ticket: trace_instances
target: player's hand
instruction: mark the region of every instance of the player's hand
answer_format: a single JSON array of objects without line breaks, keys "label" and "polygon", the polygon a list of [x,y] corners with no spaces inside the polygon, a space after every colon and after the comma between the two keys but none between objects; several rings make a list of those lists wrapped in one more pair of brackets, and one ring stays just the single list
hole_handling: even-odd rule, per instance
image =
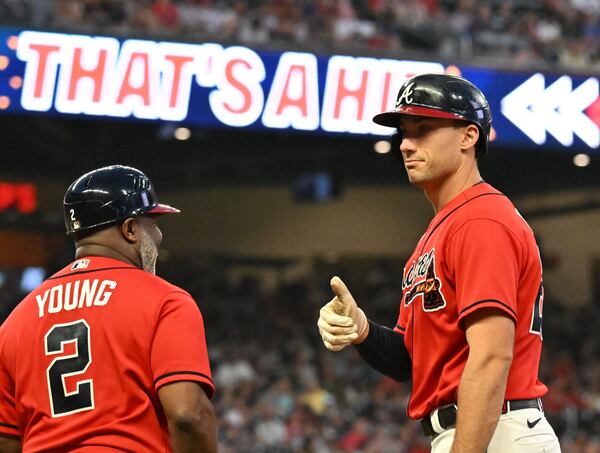
[{"label": "player's hand", "polygon": [[341,350],[350,344],[357,344],[363,341],[368,334],[368,322],[364,313],[357,305],[353,297],[343,282],[339,277],[335,276],[331,280],[330,284],[335,296],[332,300],[321,308],[318,323],[319,332],[327,349],[333,351],[337,351]]}]

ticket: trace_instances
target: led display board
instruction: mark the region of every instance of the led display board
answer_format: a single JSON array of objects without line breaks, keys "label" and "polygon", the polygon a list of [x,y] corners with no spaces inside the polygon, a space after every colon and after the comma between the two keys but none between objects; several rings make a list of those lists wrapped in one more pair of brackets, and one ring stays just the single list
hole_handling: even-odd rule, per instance
[{"label": "led display board", "polygon": [[[391,134],[389,129],[374,124],[370,119],[378,112],[392,108],[400,85],[412,75],[427,72],[443,72],[448,69],[440,62],[335,55],[323,56],[308,52],[264,52],[241,46],[225,46],[214,43],[181,43],[18,30],[0,29],[0,112],[114,118],[145,121],[175,122],[190,126],[242,128],[327,134],[344,133],[379,136]],[[598,150],[600,143],[600,102],[598,77],[516,72],[462,66],[454,69],[481,88],[490,102],[498,143],[507,146],[587,151]]]},{"label": "led display board", "polygon": [[28,183],[20,183],[0,181],[0,214],[12,210],[22,214],[33,214],[37,209],[38,202],[37,197],[37,188],[34,184]]}]

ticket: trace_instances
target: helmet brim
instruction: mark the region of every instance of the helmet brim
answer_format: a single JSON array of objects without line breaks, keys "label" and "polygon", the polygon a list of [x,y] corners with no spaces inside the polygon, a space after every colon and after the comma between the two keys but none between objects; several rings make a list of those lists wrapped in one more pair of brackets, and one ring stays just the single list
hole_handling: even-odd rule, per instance
[{"label": "helmet brim", "polygon": [[402,105],[396,109],[378,114],[373,117],[373,121],[377,124],[387,127],[399,128],[399,120],[402,115],[420,116],[438,118],[464,120],[463,116],[453,113],[432,108],[414,105]]},{"label": "helmet brim", "polygon": [[172,214],[178,213],[182,212],[178,209],[168,205],[163,204],[159,204],[149,210],[144,212],[144,214]]}]

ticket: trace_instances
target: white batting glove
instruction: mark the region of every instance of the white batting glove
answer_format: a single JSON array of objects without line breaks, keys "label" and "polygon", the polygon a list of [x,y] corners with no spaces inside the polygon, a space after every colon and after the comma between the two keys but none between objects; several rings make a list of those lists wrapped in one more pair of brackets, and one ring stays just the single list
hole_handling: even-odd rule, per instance
[{"label": "white batting glove", "polygon": [[324,344],[326,348],[332,351],[339,351],[351,344],[357,344],[362,342],[368,335],[369,327],[367,319],[364,313],[357,305],[353,297],[343,282],[339,277],[335,276],[331,280],[330,284],[335,296],[332,300],[321,308],[320,315],[317,325]]}]

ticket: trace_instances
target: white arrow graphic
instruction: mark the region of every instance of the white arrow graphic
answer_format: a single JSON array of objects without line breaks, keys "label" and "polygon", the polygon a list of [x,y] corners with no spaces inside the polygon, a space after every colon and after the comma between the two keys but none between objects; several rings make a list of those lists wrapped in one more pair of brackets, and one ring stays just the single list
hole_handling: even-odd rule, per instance
[{"label": "white arrow graphic", "polygon": [[531,110],[535,115],[538,122],[560,143],[564,146],[571,146],[573,142],[573,134],[572,130],[561,113],[559,113],[558,108],[571,93],[572,89],[572,85],[570,77],[566,76],[562,76],[553,83],[543,92],[541,96],[534,98],[531,104]]},{"label": "white arrow graphic", "polygon": [[589,78],[573,91],[572,86],[572,79],[568,76],[562,76],[546,88],[544,74],[536,73],[501,100],[501,110],[503,115],[507,118],[526,135],[537,144],[542,146],[546,141],[546,132],[550,133],[556,140],[564,146],[572,146],[574,133],[591,148],[600,147],[600,131],[595,123],[582,112],[598,98],[599,92],[598,80],[594,78]]},{"label": "white arrow graphic", "polygon": [[589,78],[573,91],[570,96],[566,97],[563,103],[559,106],[559,110],[564,118],[568,120],[570,128],[583,141],[592,148],[598,148],[600,145],[600,131],[595,123],[586,115],[583,112],[588,106],[595,102],[599,95],[599,83],[597,78]]},{"label": "white arrow graphic", "polygon": [[501,112],[507,118],[526,135],[538,145],[545,143],[546,139],[546,132],[544,126],[538,118],[536,114],[529,109],[533,99],[539,98],[543,95],[545,88],[545,80],[543,74],[536,73],[501,100]]}]

